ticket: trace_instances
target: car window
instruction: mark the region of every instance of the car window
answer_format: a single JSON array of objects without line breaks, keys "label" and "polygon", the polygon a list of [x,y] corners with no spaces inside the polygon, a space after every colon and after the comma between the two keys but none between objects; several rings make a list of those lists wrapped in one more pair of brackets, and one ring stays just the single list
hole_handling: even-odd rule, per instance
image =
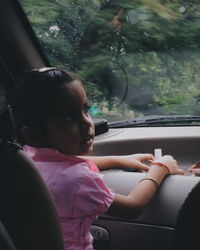
[{"label": "car window", "polygon": [[[161,121],[160,117],[179,118],[177,125],[182,124],[181,121],[191,121],[191,117],[195,117],[194,122],[198,124],[200,112],[200,72],[199,68],[200,58],[199,42],[200,36],[200,6],[198,1],[184,1],[140,0],[136,1],[128,0],[60,0],[56,1],[40,0],[19,0],[51,65],[62,67],[68,70],[77,72],[81,76],[88,93],[91,107],[90,112],[93,117],[106,119],[110,122],[140,118],[152,116]],[[147,122],[142,120],[139,124],[143,125]]]}]

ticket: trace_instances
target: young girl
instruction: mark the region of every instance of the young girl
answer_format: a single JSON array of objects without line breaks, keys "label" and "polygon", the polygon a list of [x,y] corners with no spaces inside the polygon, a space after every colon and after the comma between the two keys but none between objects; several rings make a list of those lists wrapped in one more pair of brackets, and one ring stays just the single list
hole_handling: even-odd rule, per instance
[{"label": "young girl", "polygon": [[[45,180],[54,198],[57,208],[60,222],[63,234],[64,243],[66,249],[92,249],[92,237],[89,232],[92,221],[101,214],[106,213],[113,216],[130,217],[135,217],[139,215],[154,196],[160,184],[167,175],[172,174],[181,174],[184,172],[178,168],[177,163],[171,156],[164,156],[158,162],[153,162],[150,168],[144,165],[142,161],[149,160],[153,161],[154,157],[150,154],[138,154],[126,156],[86,157],[93,149],[94,133],[94,126],[88,111],[88,100],[83,85],[78,77],[71,73],[55,68],[44,68],[27,73],[15,93],[15,100],[13,104],[13,109],[17,127],[19,132],[19,138],[24,145],[24,149],[31,158],[35,162],[36,166]],[[117,166],[137,168],[141,170],[148,170],[147,174],[127,196],[113,193],[105,184],[99,170],[115,167]]]}]

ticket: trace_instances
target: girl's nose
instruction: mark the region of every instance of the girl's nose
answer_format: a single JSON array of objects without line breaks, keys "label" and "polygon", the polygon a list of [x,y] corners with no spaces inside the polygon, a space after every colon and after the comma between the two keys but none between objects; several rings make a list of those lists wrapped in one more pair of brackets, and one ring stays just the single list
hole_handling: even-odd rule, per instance
[{"label": "girl's nose", "polygon": [[82,127],[85,129],[87,128],[88,130],[88,128],[93,126],[93,122],[89,114],[85,114],[82,116],[81,123]]}]

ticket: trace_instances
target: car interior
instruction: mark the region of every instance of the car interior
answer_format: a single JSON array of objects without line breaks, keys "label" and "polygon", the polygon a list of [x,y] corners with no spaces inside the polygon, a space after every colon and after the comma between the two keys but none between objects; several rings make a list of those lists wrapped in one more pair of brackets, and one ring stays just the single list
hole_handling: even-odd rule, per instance
[{"label": "car interior", "polygon": [[[145,126],[127,126],[115,127],[106,120],[101,117],[101,119],[94,119],[96,132],[93,155],[97,156],[112,155],[124,155],[138,153],[150,153],[154,154],[154,149],[162,149],[162,155],[173,155],[181,168],[185,170],[185,175],[175,175],[167,177],[159,189],[155,197],[150,204],[141,215],[134,219],[119,218],[103,215],[94,221],[91,230],[95,240],[94,245],[94,249],[127,250],[137,249],[144,250],[169,250],[173,237],[177,219],[180,210],[185,200],[192,189],[199,181],[199,177],[188,170],[191,166],[200,160],[199,148],[200,142],[200,128],[199,124],[164,125],[156,126],[151,125]],[[5,89],[8,104],[17,80],[24,71],[45,66],[54,66],[49,63],[20,4],[17,0],[1,0],[0,5],[0,81]],[[128,194],[131,189],[144,177],[145,173],[138,172],[127,168],[126,170],[119,169],[107,170],[102,172],[106,183],[112,190],[122,194]],[[15,135],[14,127],[7,125],[13,123],[10,117],[9,108],[1,113],[1,119],[0,128],[3,133],[1,133],[3,139],[13,139]]]}]

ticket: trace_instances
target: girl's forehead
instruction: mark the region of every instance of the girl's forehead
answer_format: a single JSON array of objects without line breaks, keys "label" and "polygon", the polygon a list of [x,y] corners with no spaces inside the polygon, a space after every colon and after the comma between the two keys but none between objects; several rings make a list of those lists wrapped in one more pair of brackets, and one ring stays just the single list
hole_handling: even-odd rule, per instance
[{"label": "girl's forehead", "polygon": [[66,95],[68,95],[73,99],[77,97],[78,97],[82,99],[87,98],[86,95],[85,89],[84,88],[81,82],[77,80],[75,80],[69,83],[67,83],[63,86],[65,87],[65,91]]},{"label": "girl's forehead", "polygon": [[75,80],[69,83],[64,84],[62,89],[61,96],[60,100],[58,100],[60,104],[66,105],[70,107],[71,106],[78,105],[87,102],[87,98],[85,90],[81,82],[77,80]]},{"label": "girl's forehead", "polygon": [[48,103],[46,103],[46,113],[49,118],[49,119],[53,119],[61,115],[66,112],[79,113],[87,103],[87,98],[86,93],[83,86],[81,82],[77,80],[64,84],[58,89],[53,93],[49,99]]}]

